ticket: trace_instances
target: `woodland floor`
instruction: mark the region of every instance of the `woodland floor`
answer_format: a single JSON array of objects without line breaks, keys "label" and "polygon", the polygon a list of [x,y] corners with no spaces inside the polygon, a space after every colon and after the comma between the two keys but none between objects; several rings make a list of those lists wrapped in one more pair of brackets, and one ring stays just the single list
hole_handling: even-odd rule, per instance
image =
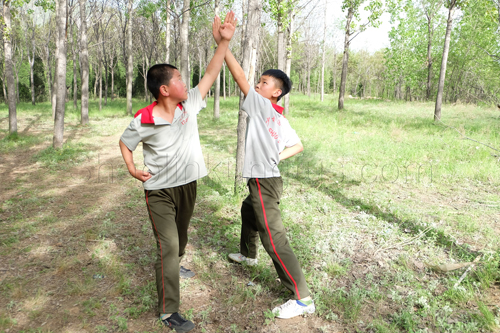
[{"label": "woodland floor", "polygon": [[[498,331],[500,292],[498,281],[498,263],[500,207],[497,173],[478,179],[462,176],[461,181],[431,180],[424,184],[403,182],[370,182],[354,174],[361,164],[356,164],[344,153],[342,159],[318,160],[306,154],[288,167],[282,210],[292,246],[296,248],[317,303],[317,314],[286,320],[275,319],[269,310],[285,301],[290,294],[279,284],[270,260],[261,247],[260,264],[255,267],[240,266],[227,261],[227,253],[238,251],[239,206],[246,192],[232,193],[232,180],[235,133],[233,120],[212,121],[209,114],[200,119],[200,135],[209,175],[199,182],[197,203],[191,227],[188,251],[182,265],[198,273],[194,278],[181,281],[181,313],[195,322],[195,332],[435,332]],[[0,332],[153,332],[168,331],[158,326],[155,308],[156,296],[153,269],[155,245],[143,198],[142,185],[130,177],[124,168],[118,145],[119,137],[131,119],[123,115],[105,114],[92,117],[90,126],[79,126],[77,116],[69,114],[65,131],[65,148],[60,152],[51,150],[52,122],[45,109],[18,112],[18,139],[7,138],[8,119],[4,107],[0,111],[1,144],[0,165]],[[292,123],[312,121],[306,128],[297,126],[305,145],[320,157],[322,147],[330,143],[328,137],[314,137],[314,128],[320,120],[306,120],[313,116],[300,113],[290,117]],[[467,268],[446,272],[432,267],[445,263],[469,262],[478,257],[479,262],[461,284],[464,290],[455,291],[452,286]],[[342,179],[332,168],[323,172],[323,163],[342,163]],[[342,115],[337,114],[335,127],[323,132],[342,131]],[[351,122],[346,133],[369,131]],[[394,128],[390,133],[395,141],[404,140],[405,135]],[[433,176],[442,180],[452,174],[441,171]],[[140,149],[134,153],[137,164],[143,162]],[[375,177],[362,171],[361,177]]]}]

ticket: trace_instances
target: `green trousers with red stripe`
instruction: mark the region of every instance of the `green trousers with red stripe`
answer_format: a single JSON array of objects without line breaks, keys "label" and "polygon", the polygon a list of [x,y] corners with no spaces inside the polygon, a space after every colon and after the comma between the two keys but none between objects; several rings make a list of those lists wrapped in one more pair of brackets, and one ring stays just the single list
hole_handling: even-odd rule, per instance
[{"label": "green trousers with red stripe", "polygon": [[242,223],[240,246],[240,253],[249,258],[257,258],[259,236],[265,249],[272,259],[277,272],[284,286],[290,290],[294,295],[294,299],[299,299],[304,298],[310,295],[301,267],[288,241],[285,229],[282,222],[279,204],[281,195],[283,191],[283,182],[281,177],[276,177],[272,178],[251,178],[248,183],[249,190],[250,194],[243,202],[241,209]]},{"label": "green trousers with red stripe", "polygon": [[197,182],[195,181],[190,183],[172,188],[157,190],[145,190],[145,195],[148,211],[152,225],[153,231],[157,244],[157,259],[155,264],[158,299],[158,313],[174,313],[179,311],[180,298],[179,277],[179,268],[180,260],[184,254],[188,239],[188,228],[195,204],[197,187]]}]

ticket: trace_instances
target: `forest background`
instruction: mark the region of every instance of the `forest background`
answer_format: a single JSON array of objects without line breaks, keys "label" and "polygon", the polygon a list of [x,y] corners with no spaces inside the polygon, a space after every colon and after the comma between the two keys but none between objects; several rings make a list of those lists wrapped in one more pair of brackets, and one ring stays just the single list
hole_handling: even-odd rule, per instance
[{"label": "forest background", "polygon": [[[500,0],[338,1],[309,0],[187,1],[3,1],[2,38],[0,109],[2,169],[0,190],[0,296],[0,329],[14,331],[158,331],[154,310],[154,285],[148,282],[155,247],[142,202],[141,186],[124,173],[116,142],[135,111],[153,101],[146,88],[145,72],[154,63],[169,62],[178,67],[190,88],[196,85],[215,49],[210,27],[213,16],[234,9],[240,22],[230,46],[252,82],[267,68],[281,68],[289,74],[294,84],[292,94],[283,101],[287,116],[307,147],[303,154],[281,166],[288,183],[283,201],[284,223],[314,293],[318,311],[316,315],[287,322],[277,320],[266,310],[286,299],[286,292],[276,284],[271,263],[264,260],[256,268],[238,267],[227,262],[226,253],[238,249],[238,207],[245,192],[240,175],[245,128],[245,112],[239,112],[240,94],[226,67],[210,92],[207,109],[200,116],[200,137],[210,174],[200,182],[188,261],[198,278],[182,284],[183,310],[197,323],[197,331],[323,331],[415,332],[424,330],[470,332],[498,330],[499,322],[499,159],[498,113],[500,97]],[[388,39],[383,48],[361,45],[360,38],[388,23]]]}]

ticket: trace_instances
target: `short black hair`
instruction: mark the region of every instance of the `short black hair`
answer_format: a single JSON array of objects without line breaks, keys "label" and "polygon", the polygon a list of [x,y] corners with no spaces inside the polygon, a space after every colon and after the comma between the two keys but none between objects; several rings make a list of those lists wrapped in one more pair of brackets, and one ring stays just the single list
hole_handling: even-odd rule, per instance
[{"label": "short black hair", "polygon": [[292,82],[286,73],[278,69],[270,69],[265,71],[262,75],[263,76],[269,76],[273,78],[278,85],[278,88],[282,90],[282,92],[280,96],[279,96],[277,100],[279,101],[282,97],[289,93],[292,87]]},{"label": "short black hair", "polygon": [[150,67],[147,73],[147,86],[149,90],[153,95],[157,100],[160,93],[160,87],[163,85],[168,85],[174,73],[174,70],[178,70],[176,67],[169,64],[161,63],[163,64],[157,64]]}]

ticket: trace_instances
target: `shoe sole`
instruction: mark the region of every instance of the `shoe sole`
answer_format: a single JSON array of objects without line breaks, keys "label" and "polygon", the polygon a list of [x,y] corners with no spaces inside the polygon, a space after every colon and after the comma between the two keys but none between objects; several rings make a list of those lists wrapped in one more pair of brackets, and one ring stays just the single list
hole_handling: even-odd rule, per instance
[{"label": "shoe sole", "polygon": [[276,318],[283,319],[289,319],[306,314],[311,314],[315,312],[315,308],[311,308],[313,309],[305,309],[305,311],[300,314],[298,314],[291,316],[284,317],[280,316],[276,316]]}]

